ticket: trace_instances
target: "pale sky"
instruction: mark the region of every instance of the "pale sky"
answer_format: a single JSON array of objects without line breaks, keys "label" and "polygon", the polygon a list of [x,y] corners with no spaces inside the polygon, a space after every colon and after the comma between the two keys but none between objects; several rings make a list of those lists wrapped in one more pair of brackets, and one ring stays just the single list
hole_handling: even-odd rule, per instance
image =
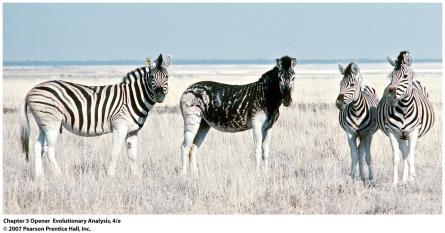
[{"label": "pale sky", "polygon": [[288,54],[300,59],[385,58],[387,54],[395,56],[402,50],[409,50],[415,58],[425,58],[440,59],[442,48],[441,3],[419,4],[381,4],[328,3],[256,4],[112,4],[108,3],[86,4],[54,4],[4,3],[3,8],[3,57],[5,61],[32,60],[119,60],[144,58],[149,54],[155,57],[158,53],[171,54],[174,58],[187,59],[269,59]]}]

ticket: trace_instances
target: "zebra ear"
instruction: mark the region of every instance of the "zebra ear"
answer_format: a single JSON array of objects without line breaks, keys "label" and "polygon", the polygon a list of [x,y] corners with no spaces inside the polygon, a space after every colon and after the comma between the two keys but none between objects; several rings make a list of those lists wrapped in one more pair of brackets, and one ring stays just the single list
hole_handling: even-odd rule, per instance
[{"label": "zebra ear", "polygon": [[387,59],[390,64],[395,67],[396,67],[398,62],[397,59],[393,58],[389,56],[387,56]]},{"label": "zebra ear", "polygon": [[276,63],[277,67],[281,70],[282,68],[281,59],[276,59]]},{"label": "zebra ear", "polygon": [[162,66],[166,69],[169,67],[172,61],[172,56],[170,55],[169,54],[163,62]]},{"label": "zebra ear", "polygon": [[291,58],[291,67],[294,68],[297,63],[297,59],[295,58]]},{"label": "zebra ear", "polygon": [[338,64],[338,68],[341,74],[344,75],[345,74],[344,67],[340,64]]},{"label": "zebra ear", "polygon": [[359,71],[360,70],[357,63],[355,62],[353,62],[351,66],[351,70],[353,74],[357,74]]},{"label": "zebra ear", "polygon": [[150,56],[148,56],[145,61],[145,65],[148,67],[151,67],[152,65],[152,60]]},{"label": "zebra ear", "polygon": [[163,57],[161,53],[156,60],[155,62],[157,67],[158,67],[162,66],[163,62]]},{"label": "zebra ear", "polygon": [[412,63],[412,58],[410,54],[408,53],[407,53],[404,58],[404,63],[408,65],[409,67]]}]

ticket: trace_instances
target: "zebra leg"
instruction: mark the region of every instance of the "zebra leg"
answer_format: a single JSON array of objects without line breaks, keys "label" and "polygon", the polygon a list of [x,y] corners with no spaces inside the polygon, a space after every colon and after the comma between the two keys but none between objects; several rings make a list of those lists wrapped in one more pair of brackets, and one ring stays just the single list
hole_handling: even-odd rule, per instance
[{"label": "zebra leg", "polygon": [[369,135],[364,139],[366,155],[365,157],[366,163],[368,167],[368,176],[369,180],[373,180],[373,173],[372,164],[371,151],[371,147],[372,139],[373,135]]},{"label": "zebra leg", "polygon": [[[259,171],[260,167],[261,160],[262,154],[263,140],[264,125],[267,119],[267,115],[263,112],[257,112],[251,119],[251,123],[253,131],[254,147],[254,155],[256,163],[256,170]],[[264,135],[265,138],[267,136],[265,135]]]},{"label": "zebra leg", "polygon": [[262,152],[262,137],[263,139],[262,132],[262,124],[253,124],[253,130],[254,148],[254,155],[256,163],[256,170],[259,171],[260,167]]},{"label": "zebra leg", "polygon": [[45,136],[43,131],[44,130],[40,129],[39,135],[37,140],[34,146],[34,174],[33,174],[35,178],[40,178],[44,176],[42,162],[41,155],[42,157],[42,148],[44,144],[44,140]]},{"label": "zebra leg", "polygon": [[268,169],[269,149],[271,134],[270,130],[266,128],[267,129],[263,130],[262,137],[262,147],[264,166],[264,172],[267,173],[268,171]]},{"label": "zebra leg", "polygon": [[355,178],[356,171],[356,167],[358,160],[357,142],[357,137],[353,134],[348,133],[347,135],[348,137],[348,142],[350,147],[351,159],[351,167],[350,176],[353,178]]},{"label": "zebra leg", "polygon": [[408,158],[409,149],[408,142],[407,140],[403,140],[399,139],[399,148],[402,153],[403,162],[404,166],[403,168],[402,183],[406,183],[408,176],[408,169],[409,171],[407,156]]},{"label": "zebra leg", "polygon": [[414,164],[415,158],[415,150],[418,138],[419,130],[417,129],[410,134],[408,142],[409,142],[409,151],[407,159],[408,161],[409,170],[409,174],[408,181],[412,182],[414,181],[415,173],[415,168]]},{"label": "zebra leg", "polygon": [[132,175],[139,175],[138,171],[137,160],[137,156],[138,136],[138,132],[131,132],[133,133],[129,133],[126,138],[127,154],[130,161],[130,168]]},{"label": "zebra leg", "polygon": [[392,185],[395,186],[397,186],[398,182],[398,166],[400,162],[400,158],[399,141],[396,137],[392,132],[388,132],[388,134],[391,144],[393,152],[393,181]]},{"label": "zebra leg", "polygon": [[116,164],[120,153],[121,151],[122,145],[127,135],[127,127],[125,122],[121,123],[114,123],[112,129],[113,129],[112,138],[111,158],[111,162],[108,169],[108,175],[112,177],[114,177],[116,168]]},{"label": "zebra leg", "polygon": [[46,141],[47,140],[45,140],[42,150],[42,156],[43,158],[46,154],[47,156],[48,149],[48,145]]},{"label": "zebra leg", "polygon": [[48,158],[52,165],[52,167],[56,175],[61,175],[61,171],[59,166],[56,160],[55,155],[55,147],[59,133],[59,129],[60,127],[56,128],[58,129],[49,129],[45,128],[45,140],[47,144],[47,154]]},{"label": "zebra leg", "polygon": [[200,127],[201,123],[201,119],[200,112],[199,108],[195,107],[197,108],[190,109],[186,109],[187,112],[183,112],[184,122],[184,140],[181,146],[182,173],[184,175],[188,174],[187,173],[188,168],[189,164],[189,157],[191,153],[191,149],[196,135]]},{"label": "zebra leg", "polygon": [[360,137],[360,142],[358,148],[358,155],[359,173],[360,177],[362,181],[365,181],[364,167],[366,152],[366,137]]},{"label": "zebra leg", "polygon": [[190,162],[194,173],[197,174],[197,154],[198,150],[205,138],[210,128],[210,127],[206,122],[202,120],[200,124],[200,126],[196,135],[193,141],[193,144],[190,150]]}]

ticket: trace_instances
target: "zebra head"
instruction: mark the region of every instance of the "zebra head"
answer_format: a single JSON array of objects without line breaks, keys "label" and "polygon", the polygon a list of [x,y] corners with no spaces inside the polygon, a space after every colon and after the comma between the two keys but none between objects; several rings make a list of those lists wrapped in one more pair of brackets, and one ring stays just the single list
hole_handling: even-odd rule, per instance
[{"label": "zebra head", "polygon": [[294,68],[297,63],[297,62],[296,58],[292,58],[288,56],[284,56],[281,58],[276,60],[277,65],[278,69],[279,87],[280,92],[283,98],[283,105],[287,107],[291,105],[292,99],[291,95],[293,91],[294,82],[295,76]]},{"label": "zebra head", "polygon": [[173,61],[172,60],[171,56],[167,56],[164,60],[164,58],[161,53],[158,58],[155,60],[155,64],[150,64],[149,69],[150,69],[149,74],[149,82],[151,90],[154,95],[154,100],[159,103],[163,102],[165,97],[168,92],[168,74],[167,69],[171,63]]},{"label": "zebra head", "polygon": [[350,63],[345,69],[340,63],[338,66],[339,70],[343,77],[340,83],[340,92],[337,98],[336,103],[337,108],[343,110],[346,105],[359,98],[360,90],[362,82],[362,77],[357,62]]},{"label": "zebra head", "polygon": [[396,59],[388,56],[387,58],[389,63],[394,66],[394,70],[390,74],[391,81],[387,88],[387,92],[386,96],[389,103],[393,106],[397,105],[398,101],[411,92],[413,85],[414,73],[411,68],[412,59],[410,53],[407,51],[402,51]]}]

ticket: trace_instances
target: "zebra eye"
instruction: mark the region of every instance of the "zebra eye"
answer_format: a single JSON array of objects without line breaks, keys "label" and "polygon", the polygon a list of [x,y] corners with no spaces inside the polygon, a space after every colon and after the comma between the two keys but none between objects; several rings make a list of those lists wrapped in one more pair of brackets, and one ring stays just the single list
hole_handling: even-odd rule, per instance
[{"label": "zebra eye", "polygon": [[349,86],[354,87],[355,85],[355,83],[351,83],[351,85]]}]

